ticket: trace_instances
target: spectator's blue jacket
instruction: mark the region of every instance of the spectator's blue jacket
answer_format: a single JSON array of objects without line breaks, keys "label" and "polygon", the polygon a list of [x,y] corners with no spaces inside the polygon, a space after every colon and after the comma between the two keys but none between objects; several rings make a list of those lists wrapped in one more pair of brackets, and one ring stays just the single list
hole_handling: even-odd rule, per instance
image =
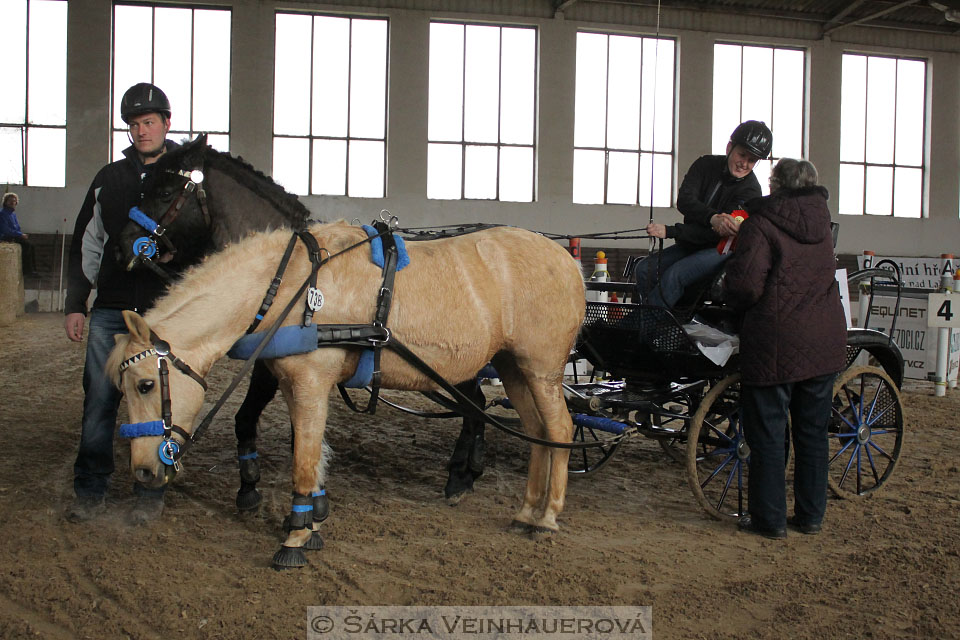
[{"label": "spectator's blue jacket", "polygon": [[16,215],[14,210],[6,207],[0,208],[0,239],[14,238],[18,238],[23,235]]}]

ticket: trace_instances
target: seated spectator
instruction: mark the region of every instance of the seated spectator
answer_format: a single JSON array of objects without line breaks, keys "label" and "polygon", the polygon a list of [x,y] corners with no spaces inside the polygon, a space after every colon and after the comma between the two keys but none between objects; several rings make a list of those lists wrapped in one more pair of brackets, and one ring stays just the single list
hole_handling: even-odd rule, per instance
[{"label": "seated spectator", "polygon": [[22,233],[15,211],[19,203],[18,194],[10,192],[4,195],[2,205],[0,209],[0,242],[15,242],[21,245],[22,268],[24,277],[38,277],[35,268],[35,255],[33,246],[28,240],[28,234]]}]

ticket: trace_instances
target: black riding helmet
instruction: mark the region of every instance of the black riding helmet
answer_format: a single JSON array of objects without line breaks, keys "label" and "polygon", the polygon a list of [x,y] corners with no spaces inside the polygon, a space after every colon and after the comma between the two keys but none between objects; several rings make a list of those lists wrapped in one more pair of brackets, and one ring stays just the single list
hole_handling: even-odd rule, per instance
[{"label": "black riding helmet", "polygon": [[736,145],[738,144],[744,146],[748,151],[762,159],[766,159],[769,155],[772,148],[773,135],[771,131],[764,122],[753,120],[749,120],[738,125],[731,135],[730,142]]},{"label": "black riding helmet", "polygon": [[122,120],[129,125],[129,118],[149,113],[160,113],[168,120],[171,116],[171,109],[169,100],[162,90],[150,83],[139,83],[129,88],[122,97],[120,108]]}]

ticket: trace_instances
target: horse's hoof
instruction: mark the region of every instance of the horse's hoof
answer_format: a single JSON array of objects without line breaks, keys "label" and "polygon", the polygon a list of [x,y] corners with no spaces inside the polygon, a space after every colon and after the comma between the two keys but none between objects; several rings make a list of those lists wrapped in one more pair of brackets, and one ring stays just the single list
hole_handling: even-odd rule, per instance
[{"label": "horse's hoof", "polygon": [[549,528],[544,526],[529,526],[528,532],[532,540],[543,540],[551,538],[553,535],[558,533],[558,530]]},{"label": "horse's hoof", "polygon": [[520,533],[531,533],[535,527],[531,524],[514,519],[510,524],[508,528],[509,531]]},{"label": "horse's hoof", "polygon": [[324,545],[323,539],[319,532],[314,531],[309,539],[302,548],[305,550],[314,551],[318,551],[323,549]]},{"label": "horse's hoof", "polygon": [[301,548],[282,546],[274,555],[272,561],[272,566],[275,570],[279,570],[301,568],[308,565],[306,557]]},{"label": "horse's hoof", "polygon": [[444,494],[448,505],[453,506],[457,505],[464,498],[466,494],[473,491],[473,484],[474,478],[469,473],[455,476],[451,474],[444,488]]},{"label": "horse's hoof", "polygon": [[262,495],[257,489],[252,489],[245,492],[241,490],[237,492],[236,505],[239,511],[244,512],[253,511],[259,508],[262,502]]}]

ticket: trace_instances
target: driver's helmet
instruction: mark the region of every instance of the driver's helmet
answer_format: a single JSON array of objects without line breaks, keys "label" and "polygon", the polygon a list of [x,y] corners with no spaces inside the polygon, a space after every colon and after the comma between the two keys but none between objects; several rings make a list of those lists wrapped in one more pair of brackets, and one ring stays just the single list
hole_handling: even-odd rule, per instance
[{"label": "driver's helmet", "polygon": [[752,153],[762,159],[766,159],[770,154],[772,147],[773,136],[771,131],[764,122],[755,120],[748,120],[737,126],[731,135],[730,142],[736,145],[742,145]]},{"label": "driver's helmet", "polygon": [[130,118],[148,113],[160,113],[168,120],[171,114],[170,102],[164,92],[154,85],[149,83],[139,83],[129,88],[122,97],[120,108],[122,121],[129,124]]}]

